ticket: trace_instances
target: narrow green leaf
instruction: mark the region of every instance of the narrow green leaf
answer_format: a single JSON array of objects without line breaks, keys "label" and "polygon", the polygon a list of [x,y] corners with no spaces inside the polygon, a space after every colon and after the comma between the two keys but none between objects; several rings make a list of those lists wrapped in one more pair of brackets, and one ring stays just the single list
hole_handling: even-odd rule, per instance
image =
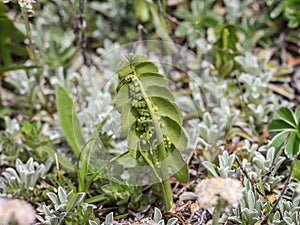
[{"label": "narrow green leaf", "polygon": [[165,21],[160,14],[158,9],[157,4],[153,3],[148,5],[151,12],[154,26],[155,26],[157,34],[164,40],[167,41],[171,40],[171,38],[169,36],[167,27]]},{"label": "narrow green leaf", "polygon": [[81,152],[81,148],[85,145],[85,141],[79,120],[79,119],[75,111],[74,103],[73,102],[66,89],[59,85],[56,88],[56,103],[58,111],[59,116],[61,121],[61,125],[67,140],[73,151],[76,156],[79,157]]},{"label": "narrow green leaf", "polygon": [[72,58],[73,58],[77,51],[78,51],[77,48],[76,48],[72,45],[71,45],[62,52],[60,53],[61,57],[62,64],[63,63],[69,62],[68,61]]},{"label": "narrow green leaf", "polygon": [[285,151],[287,155],[290,159],[293,159],[298,155],[299,151],[299,139],[297,135],[297,131],[295,131],[291,133],[288,139],[288,142],[287,142]]},{"label": "narrow green leaf", "polygon": [[299,19],[295,18],[289,18],[288,27],[294,29],[298,27],[299,25]]},{"label": "narrow green leaf", "polygon": [[107,200],[107,196],[106,196],[103,194],[99,195],[97,195],[85,200],[85,202],[90,204],[100,202],[106,200]]},{"label": "narrow green leaf", "polygon": [[16,65],[10,65],[6,66],[0,67],[0,73],[3,73],[8,71],[19,70],[28,70],[38,68],[37,66],[32,66]]},{"label": "narrow green leaf", "polygon": [[69,196],[68,199],[66,206],[66,212],[70,212],[73,208],[74,204],[75,206],[76,197],[77,199],[77,194],[76,194],[72,192]]},{"label": "narrow green leaf", "polygon": [[284,2],[282,2],[276,6],[273,10],[270,15],[272,17],[270,18],[275,18],[279,16],[282,12],[284,10],[285,6]]},{"label": "narrow green leaf", "polygon": [[299,127],[300,121],[300,106],[297,106],[296,110],[295,111],[296,121]]},{"label": "narrow green leaf", "polygon": [[81,192],[82,193],[77,193],[76,196],[77,196],[75,202],[74,203],[74,207],[76,207],[84,198],[86,194]]},{"label": "narrow green leaf", "polygon": [[188,11],[184,11],[178,10],[179,11],[175,11],[176,18],[177,17],[182,19],[191,20],[195,18],[195,17],[192,13]]},{"label": "narrow green leaf", "polygon": [[136,15],[142,22],[146,22],[150,19],[150,15],[147,4],[145,0],[136,0],[134,5],[135,7],[135,11]]}]

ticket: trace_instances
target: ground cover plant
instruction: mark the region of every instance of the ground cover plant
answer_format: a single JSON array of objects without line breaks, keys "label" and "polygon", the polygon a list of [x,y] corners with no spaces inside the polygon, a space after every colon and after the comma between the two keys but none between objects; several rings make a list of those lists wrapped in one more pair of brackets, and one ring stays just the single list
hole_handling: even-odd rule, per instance
[{"label": "ground cover plant", "polygon": [[299,0],[268,0],[264,1],[242,0],[89,0],[2,0],[0,4],[0,221],[0,225],[59,224],[168,224],[254,224],[299,224],[300,196],[300,55]]}]

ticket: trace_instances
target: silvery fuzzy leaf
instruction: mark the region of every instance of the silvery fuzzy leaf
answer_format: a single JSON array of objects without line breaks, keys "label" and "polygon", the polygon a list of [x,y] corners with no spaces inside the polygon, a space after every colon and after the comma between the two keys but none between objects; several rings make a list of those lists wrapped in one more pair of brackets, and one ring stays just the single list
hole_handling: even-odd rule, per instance
[{"label": "silvery fuzzy leaf", "polygon": [[198,196],[193,192],[184,192],[179,196],[179,200],[181,201],[192,200],[196,200]]}]

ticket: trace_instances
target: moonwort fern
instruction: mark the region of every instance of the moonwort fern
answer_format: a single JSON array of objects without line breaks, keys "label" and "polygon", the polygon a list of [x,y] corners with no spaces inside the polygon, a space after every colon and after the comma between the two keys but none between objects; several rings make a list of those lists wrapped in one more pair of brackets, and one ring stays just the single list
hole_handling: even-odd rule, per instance
[{"label": "moonwort fern", "polygon": [[128,146],[128,150],[131,156],[141,165],[150,166],[162,188],[163,197],[166,210],[170,209],[173,201],[168,169],[171,168],[177,180],[181,182],[187,182],[189,179],[189,174],[188,167],[182,157],[180,152],[186,148],[187,142],[187,138],[182,127],[182,116],[169,89],[167,81],[163,75],[159,74],[156,65],[148,61],[146,57],[128,54],[125,59],[118,73],[120,82],[117,88],[117,97],[116,106],[121,113],[121,129],[123,134],[127,136]]}]

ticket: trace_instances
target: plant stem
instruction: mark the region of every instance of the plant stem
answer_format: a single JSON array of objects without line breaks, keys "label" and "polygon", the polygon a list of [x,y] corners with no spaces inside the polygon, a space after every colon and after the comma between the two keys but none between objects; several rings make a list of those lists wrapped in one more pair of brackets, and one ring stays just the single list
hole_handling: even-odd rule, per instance
[{"label": "plant stem", "polygon": [[42,76],[43,70],[39,59],[36,53],[36,47],[33,40],[31,27],[30,24],[27,11],[26,10],[24,7],[19,7],[21,8],[21,12],[24,19],[24,22],[26,30],[26,35],[29,41],[29,48],[27,48],[30,59],[35,63],[38,68],[38,72],[36,77],[36,81],[38,85],[40,83],[40,79]]},{"label": "plant stem", "polygon": [[32,30],[31,28],[27,10],[23,7],[20,7],[26,30],[26,35],[29,41],[29,47],[26,48],[30,59],[37,67],[37,73],[35,77],[36,85],[36,87],[40,87],[39,89],[38,92],[35,88],[31,88],[31,90],[29,94],[29,101],[30,113],[33,114],[33,103],[34,95],[35,95],[39,98],[39,102],[40,102],[42,106],[46,106],[46,102],[45,95],[43,92],[43,88],[40,88],[41,83],[41,79],[43,75],[43,68],[41,64],[41,62],[38,56],[37,56],[35,43],[34,43],[32,35]]},{"label": "plant stem", "polygon": [[222,202],[219,201],[214,210],[213,221],[212,225],[213,224],[214,225],[218,225],[218,223],[222,210],[223,206],[222,208]]},{"label": "plant stem", "polygon": [[[136,79],[138,83],[143,97],[146,103],[148,109],[151,116],[156,136],[157,140],[159,144],[158,146],[159,154],[159,166],[155,165],[156,168],[158,168],[158,172],[162,189],[163,199],[165,207],[167,211],[170,210],[173,202],[173,198],[172,193],[170,181],[168,174],[168,166],[163,162],[166,158],[166,152],[163,139],[163,133],[161,129],[159,121],[156,115],[155,114],[152,104],[143,87],[139,79],[136,76]],[[133,71],[135,71],[134,69],[133,67]],[[156,154],[155,152],[154,150],[154,154]]]}]

